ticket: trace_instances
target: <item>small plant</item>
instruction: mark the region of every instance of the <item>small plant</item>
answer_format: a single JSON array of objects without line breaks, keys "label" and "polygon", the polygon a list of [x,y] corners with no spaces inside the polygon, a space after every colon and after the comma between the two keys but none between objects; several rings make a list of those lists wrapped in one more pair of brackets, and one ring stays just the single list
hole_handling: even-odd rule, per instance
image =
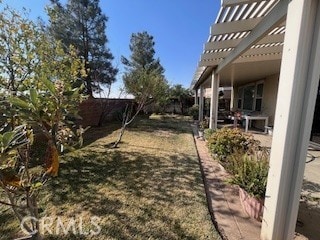
[{"label": "small plant", "polygon": [[199,124],[199,130],[203,131],[208,128],[209,128],[209,121],[206,119],[202,120]]},{"label": "small plant", "polygon": [[266,186],[267,184],[267,179],[269,168],[269,162],[268,155],[263,152],[258,152],[257,154],[251,155],[245,154],[240,157],[239,158],[239,154],[232,155],[229,159],[229,171],[234,175],[229,179],[229,183],[235,184],[246,191],[250,195],[257,198],[262,199],[265,197]]},{"label": "small plant", "polygon": [[247,141],[244,135],[237,129],[223,128],[218,130],[213,134],[211,136],[208,140],[208,144],[209,148],[214,155],[218,157],[219,160],[222,160],[233,153],[234,152],[239,150],[243,148],[243,143]]},{"label": "small plant", "polygon": [[215,130],[208,128],[204,130],[204,136],[207,141],[215,131]]},{"label": "small plant", "polygon": [[246,135],[236,128],[230,129],[232,128],[222,128],[213,133],[208,139],[208,146],[211,152],[221,161],[235,152],[240,152],[244,153],[248,151],[253,152],[259,145],[259,141],[254,140],[252,136]]}]

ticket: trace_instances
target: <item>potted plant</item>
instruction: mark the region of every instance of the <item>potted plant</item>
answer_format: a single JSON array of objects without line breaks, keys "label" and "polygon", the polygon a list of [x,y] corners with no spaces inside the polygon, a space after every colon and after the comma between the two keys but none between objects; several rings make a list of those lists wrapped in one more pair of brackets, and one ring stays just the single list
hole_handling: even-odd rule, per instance
[{"label": "potted plant", "polygon": [[239,157],[239,155],[235,154],[229,158],[229,171],[232,175],[229,181],[230,183],[235,184],[239,186],[239,195],[241,204],[245,212],[251,217],[261,221],[263,213],[264,200],[265,194],[266,189],[267,179],[269,168],[268,154],[262,151],[252,155],[245,154]]},{"label": "potted plant", "polygon": [[204,130],[208,128],[209,127],[209,123],[207,119],[203,119],[205,120],[200,121],[198,131],[200,139],[201,138],[205,137],[204,136]]}]

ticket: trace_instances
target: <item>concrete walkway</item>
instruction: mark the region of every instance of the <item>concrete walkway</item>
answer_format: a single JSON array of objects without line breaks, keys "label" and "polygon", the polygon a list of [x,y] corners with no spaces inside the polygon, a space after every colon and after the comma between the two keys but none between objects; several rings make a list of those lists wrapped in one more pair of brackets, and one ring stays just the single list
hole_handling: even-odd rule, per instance
[{"label": "concrete walkway", "polygon": [[[243,210],[239,199],[238,191],[238,187],[233,185],[228,184],[225,182],[229,175],[219,163],[211,157],[205,142],[202,138],[199,137],[196,125],[192,125],[195,143],[197,148],[202,172],[204,179],[205,187],[209,210],[213,220],[216,226],[224,239],[231,240],[238,240],[242,239],[249,240],[259,240],[260,238],[261,223],[258,221],[250,218]],[[309,239],[296,232],[295,240],[302,240]]]}]

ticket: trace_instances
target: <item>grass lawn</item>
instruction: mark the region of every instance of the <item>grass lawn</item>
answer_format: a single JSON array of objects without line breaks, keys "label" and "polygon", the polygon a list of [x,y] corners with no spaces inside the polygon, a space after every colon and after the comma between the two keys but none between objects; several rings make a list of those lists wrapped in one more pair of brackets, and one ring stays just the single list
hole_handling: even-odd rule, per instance
[{"label": "grass lawn", "polygon": [[[76,234],[70,234],[66,237],[62,234],[56,234],[55,221],[51,227],[52,234],[46,233],[45,239],[155,239],[220,239],[211,221],[206,204],[206,200],[196,151],[193,140],[192,132],[188,122],[181,117],[163,117],[155,116],[148,119],[142,118],[126,131],[122,142],[117,149],[109,149],[110,144],[116,140],[118,131],[115,125],[99,128],[91,128],[86,134],[86,147],[65,155],[61,161],[59,176],[49,182],[48,189],[41,203],[42,209],[41,216],[58,218],[68,222],[73,217],[79,226],[82,218],[82,231],[97,230],[97,226],[89,222],[93,216],[99,217],[98,225],[101,229],[100,234],[95,236],[78,235],[79,229],[76,229]],[[18,227],[13,221],[10,210],[6,211],[0,211],[0,239],[12,239],[13,235],[19,231]]]}]

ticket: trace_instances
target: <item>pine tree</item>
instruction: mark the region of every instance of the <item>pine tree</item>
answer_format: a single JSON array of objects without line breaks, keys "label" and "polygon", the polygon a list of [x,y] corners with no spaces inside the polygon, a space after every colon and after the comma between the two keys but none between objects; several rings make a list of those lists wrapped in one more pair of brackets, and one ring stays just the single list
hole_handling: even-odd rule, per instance
[{"label": "pine tree", "polygon": [[129,72],[136,70],[143,69],[150,71],[155,71],[159,74],[163,74],[164,70],[160,63],[160,60],[154,58],[155,53],[153,36],[149,35],[146,31],[143,32],[133,33],[131,37],[129,48],[131,52],[130,60],[122,56],[122,62],[126,67],[126,71]]},{"label": "pine tree", "polygon": [[117,141],[115,142],[114,147],[117,147],[122,137],[127,126],[133,122],[135,118],[143,108],[151,103],[155,103],[161,99],[167,93],[168,85],[164,75],[164,69],[160,63],[160,59],[155,59],[155,54],[153,37],[146,32],[132,34],[129,47],[131,51],[130,60],[122,56],[122,62],[125,66],[125,72],[123,78],[125,90],[127,93],[132,94],[135,98],[136,104],[135,111],[133,111],[134,107],[127,107],[125,112],[121,130]]},{"label": "pine tree", "polygon": [[107,46],[108,40],[105,32],[108,19],[99,6],[99,0],[69,0],[65,6],[62,5],[59,0],[51,0],[51,4],[47,9],[50,19],[48,28],[51,34],[53,34],[56,39],[61,40],[65,47],[67,48],[72,44],[77,50],[79,55],[85,60],[87,75],[84,81],[87,94],[92,95],[94,91],[98,92],[101,91],[100,84],[110,87],[113,82],[115,82],[115,77],[118,71],[112,64],[113,56],[110,50]]},{"label": "pine tree", "polygon": [[160,63],[160,59],[155,59],[155,51],[154,47],[155,43],[152,36],[145,31],[132,34],[129,47],[131,51],[131,54],[129,59],[123,56],[121,60],[125,67],[125,73],[123,77],[124,85],[126,92],[133,95],[138,101],[142,97],[146,97],[150,99],[150,101],[156,101],[157,95],[162,94],[162,85],[167,85],[164,75],[164,69]]}]

